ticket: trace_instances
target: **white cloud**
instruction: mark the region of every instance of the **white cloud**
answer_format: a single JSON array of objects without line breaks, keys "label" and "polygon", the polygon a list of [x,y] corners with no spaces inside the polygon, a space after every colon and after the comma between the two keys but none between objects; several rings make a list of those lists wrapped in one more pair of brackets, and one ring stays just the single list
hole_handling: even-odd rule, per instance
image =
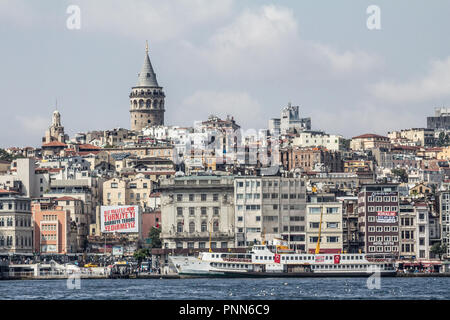
[{"label": "white cloud", "polygon": [[321,43],[305,41],[301,39],[297,21],[291,9],[275,5],[267,5],[252,9],[246,9],[229,24],[217,30],[204,45],[196,46],[190,43],[185,45],[199,60],[207,62],[215,70],[225,74],[232,73],[238,70],[242,73],[255,74],[264,77],[269,75],[278,76],[284,74],[300,72],[304,73],[311,68],[310,64],[315,64],[314,73],[320,72],[325,73],[330,72],[334,74],[338,73],[347,74],[354,72],[365,72],[379,65],[380,59],[376,56],[360,50],[347,50],[343,52]]},{"label": "white cloud", "polygon": [[185,32],[189,31],[193,28],[201,25],[213,22],[229,14],[231,9],[232,0],[192,0],[154,1],[136,0],[132,1],[114,0],[81,0],[79,4],[82,16],[82,28],[86,28],[89,31],[111,33],[129,37],[146,38],[156,41],[169,40],[180,36]]},{"label": "white cloud", "polygon": [[348,50],[342,53],[337,52],[337,50],[331,47],[321,44],[311,44],[315,54],[318,59],[323,59],[325,63],[329,65],[334,72],[343,72],[343,73],[355,71],[368,71],[374,67],[381,64],[381,60],[378,56],[359,50],[352,51]]},{"label": "white cloud", "polygon": [[[198,91],[183,100],[180,110],[185,110],[175,115],[175,123],[182,123],[186,125],[193,125],[195,121],[204,121],[210,115],[215,115],[224,119],[228,115],[232,115],[238,124],[245,128],[252,128],[257,129],[267,127],[262,112],[262,108],[260,104],[246,92],[224,91]],[[201,118],[195,118],[196,116]]]},{"label": "white cloud", "polygon": [[431,61],[428,72],[425,76],[402,83],[391,81],[381,81],[369,87],[370,92],[376,97],[383,100],[395,103],[414,102],[418,102],[450,96],[450,56],[443,60],[435,60]]}]

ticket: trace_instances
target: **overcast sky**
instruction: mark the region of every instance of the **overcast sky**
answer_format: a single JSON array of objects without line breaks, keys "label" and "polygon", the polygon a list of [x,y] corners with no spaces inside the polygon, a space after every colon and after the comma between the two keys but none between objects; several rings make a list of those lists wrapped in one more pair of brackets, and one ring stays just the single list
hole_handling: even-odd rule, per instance
[{"label": "overcast sky", "polygon": [[[349,137],[365,133],[387,134],[390,130],[426,126],[426,116],[434,114],[434,107],[450,105],[450,18],[450,1],[437,1],[340,1],[188,0],[156,1],[133,0],[50,0],[46,1],[0,0],[0,83],[1,125],[0,147],[21,146],[38,146],[50,122],[56,98],[66,132],[71,136],[77,132],[118,127],[129,128],[129,94],[144,61],[145,40],[149,40],[150,58],[159,82],[166,94],[165,125],[190,125],[213,114],[224,117],[230,113],[243,128],[265,129],[270,118],[279,117],[281,109],[290,102],[301,107],[301,116],[312,117],[312,128]],[[379,5],[381,12],[381,30],[369,30],[366,25],[368,5]],[[78,5],[81,11],[80,30],[68,30],[66,22],[70,15],[66,12],[68,5]]]}]

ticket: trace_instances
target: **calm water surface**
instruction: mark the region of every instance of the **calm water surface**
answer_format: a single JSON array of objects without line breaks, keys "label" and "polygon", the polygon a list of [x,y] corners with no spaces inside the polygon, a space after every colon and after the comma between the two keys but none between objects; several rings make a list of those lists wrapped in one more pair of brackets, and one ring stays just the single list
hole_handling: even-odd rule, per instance
[{"label": "calm water surface", "polygon": [[109,280],[101,279],[82,279],[80,283],[80,289],[68,289],[66,280],[38,280],[16,281],[0,281],[0,299],[81,299],[85,300],[98,299],[143,299],[147,300],[168,299],[284,299],[425,299],[450,299],[450,278],[381,278],[381,289],[368,289],[366,284],[367,278],[311,278],[287,279],[268,278],[264,279],[113,279]]}]

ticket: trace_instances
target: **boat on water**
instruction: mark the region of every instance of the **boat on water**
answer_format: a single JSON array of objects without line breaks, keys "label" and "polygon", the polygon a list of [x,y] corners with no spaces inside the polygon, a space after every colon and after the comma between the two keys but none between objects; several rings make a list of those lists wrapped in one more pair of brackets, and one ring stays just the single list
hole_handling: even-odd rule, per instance
[{"label": "boat on water", "polygon": [[381,276],[395,276],[396,272],[394,259],[389,257],[379,257],[361,253],[321,254],[313,254],[297,253],[283,246],[271,244],[256,245],[247,253],[200,252],[198,256],[169,256],[170,260],[180,277],[367,277],[377,272]]}]

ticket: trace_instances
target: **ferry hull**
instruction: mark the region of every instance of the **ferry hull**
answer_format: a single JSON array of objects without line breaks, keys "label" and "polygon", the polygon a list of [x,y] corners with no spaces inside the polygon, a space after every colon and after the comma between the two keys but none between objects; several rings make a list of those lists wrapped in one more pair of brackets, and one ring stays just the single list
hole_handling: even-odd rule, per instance
[{"label": "ferry hull", "polygon": [[[196,273],[197,272],[183,272],[179,273],[181,278],[249,278],[326,278],[331,277],[335,278],[340,277],[362,277],[366,278],[373,274],[371,273],[357,272],[339,273],[340,272],[331,273],[295,272],[297,273],[277,272],[238,272],[226,271],[224,272]],[[393,271],[391,272],[384,272],[380,273],[380,277],[395,277],[397,272]]]}]

